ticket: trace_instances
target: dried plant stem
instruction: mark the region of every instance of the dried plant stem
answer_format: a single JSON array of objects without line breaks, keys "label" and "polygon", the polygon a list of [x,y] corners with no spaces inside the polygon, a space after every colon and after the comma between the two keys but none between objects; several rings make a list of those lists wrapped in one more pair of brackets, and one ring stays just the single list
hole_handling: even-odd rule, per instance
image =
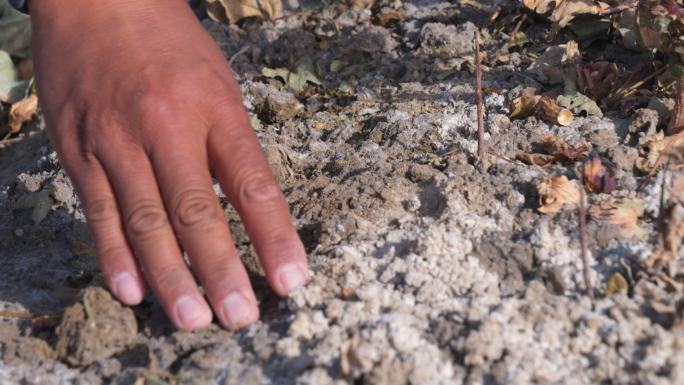
[{"label": "dried plant stem", "polygon": [[589,264],[587,248],[587,241],[586,216],[585,198],[584,175],[584,164],[582,164],[580,168],[580,191],[579,214],[579,223],[580,237],[581,253],[583,268],[583,274],[587,293],[593,300],[594,294],[590,278],[589,269]]},{"label": "dried plant stem", "polygon": [[478,135],[478,156],[481,160],[486,152],[486,144],[484,136],[485,135],[484,128],[484,109],[483,102],[482,79],[482,68],[480,52],[480,31],[476,29],[474,38],[475,50],[476,80],[476,95],[477,113]]},{"label": "dried plant stem", "polygon": [[675,105],[666,131],[666,135],[673,135],[677,134],[679,130],[681,130],[684,125],[684,79],[678,79],[676,83],[675,92]]}]

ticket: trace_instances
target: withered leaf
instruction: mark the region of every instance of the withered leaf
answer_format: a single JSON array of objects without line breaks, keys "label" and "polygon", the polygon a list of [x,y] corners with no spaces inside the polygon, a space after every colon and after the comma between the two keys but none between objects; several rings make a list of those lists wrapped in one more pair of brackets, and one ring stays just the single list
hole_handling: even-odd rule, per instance
[{"label": "withered leaf", "polygon": [[515,158],[526,163],[543,167],[555,162],[568,163],[572,163],[583,158],[587,152],[589,147],[585,144],[574,147],[566,143],[559,137],[552,135],[546,135],[539,144],[543,153],[517,153]]},{"label": "withered leaf", "polygon": [[550,123],[565,126],[569,125],[573,121],[574,117],[572,112],[559,106],[557,102],[547,96],[541,95],[536,95],[536,90],[531,87],[525,90],[511,101],[510,111],[510,118],[524,118],[533,115],[535,115],[541,119]]},{"label": "withered leaf", "polygon": [[582,14],[601,14],[604,10],[609,8],[605,3],[589,0],[523,0],[523,5],[528,8],[540,14],[546,14],[550,12],[549,19],[560,27],[564,27],[576,16]]},{"label": "withered leaf", "polygon": [[631,198],[615,198],[610,196],[598,205],[592,205],[589,209],[590,216],[596,221],[610,223],[614,224],[618,226],[622,235],[626,237],[631,237],[635,235],[640,235],[641,231],[638,227],[638,218],[644,213],[645,207],[644,203],[641,199]]},{"label": "withered leaf", "polygon": [[376,0],[346,0],[345,2],[349,8],[350,7],[353,10],[360,10],[368,8],[370,8],[374,5],[375,1]]},{"label": "withered leaf", "polygon": [[524,91],[517,97],[511,101],[510,114],[510,118],[524,118],[530,116],[534,114],[537,108],[538,103],[541,96],[535,94],[536,90],[533,88],[529,88]]},{"label": "withered leaf", "polygon": [[582,144],[578,146],[572,146],[563,141],[562,139],[557,136],[551,135],[547,135],[542,140],[541,145],[545,152],[555,156],[557,160],[566,163],[571,163],[579,160],[583,158],[590,147],[586,144]]},{"label": "withered leaf", "polygon": [[547,166],[551,164],[556,160],[555,156],[547,154],[529,153],[517,153],[515,156],[516,159],[521,161],[527,164],[539,166],[543,167]]},{"label": "withered leaf", "polygon": [[9,127],[11,132],[15,133],[20,131],[24,123],[32,120],[36,116],[38,109],[38,98],[36,94],[33,94],[28,97],[12,105],[9,115]]},{"label": "withered leaf", "polygon": [[571,205],[578,204],[580,199],[580,192],[578,184],[574,181],[568,180],[566,176],[556,176],[548,179],[537,185],[540,202],[540,206],[538,210],[543,213],[554,213],[560,211],[563,205],[567,204]]},{"label": "withered leaf", "polygon": [[640,172],[649,173],[656,165],[658,158],[665,147],[666,143],[664,132],[660,131],[644,139],[639,149],[639,155],[635,162],[635,166]]},{"label": "withered leaf", "polygon": [[615,169],[596,152],[592,152],[588,158],[583,162],[584,184],[589,190],[596,193],[609,193],[613,191],[617,188],[617,182],[615,178]]},{"label": "withered leaf", "polygon": [[301,96],[306,89],[308,83],[317,85],[321,85],[322,83],[315,73],[315,70],[309,58],[304,58],[299,63],[294,72],[286,68],[277,68],[273,69],[267,67],[262,69],[262,74],[269,78],[279,78],[283,80],[289,92],[291,92],[296,96]]},{"label": "withered leaf", "polygon": [[206,6],[208,15],[215,21],[224,22],[228,22],[232,24],[249,17],[256,17],[264,19],[272,19],[282,12],[283,6],[281,0],[206,0]]},{"label": "withered leaf", "polygon": [[606,294],[609,296],[620,293],[626,294],[629,288],[628,282],[621,273],[617,272],[612,274],[607,281],[606,286]]}]

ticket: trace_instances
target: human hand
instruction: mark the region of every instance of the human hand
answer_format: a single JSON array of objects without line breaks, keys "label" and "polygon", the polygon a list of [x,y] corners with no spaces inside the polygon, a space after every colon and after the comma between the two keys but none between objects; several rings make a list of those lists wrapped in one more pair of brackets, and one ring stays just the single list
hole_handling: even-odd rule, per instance
[{"label": "human hand", "polygon": [[[210,324],[213,313],[200,291],[192,273],[196,276],[222,326],[232,329],[239,328],[258,320],[258,307],[247,274],[236,251],[226,221],[212,187],[211,170],[238,211],[255,248],[270,285],[282,297],[308,281],[305,250],[292,224],[286,201],[275,180],[243,108],[240,90],[222,54],[183,0],[104,0],[87,2],[72,0],[32,0],[33,48],[39,94],[50,137],[82,201],[104,278],[112,291],[125,304],[139,304],[144,294],[143,274],[172,322],[181,330],[192,330]],[[192,274],[182,257],[182,249],[190,258]]]}]

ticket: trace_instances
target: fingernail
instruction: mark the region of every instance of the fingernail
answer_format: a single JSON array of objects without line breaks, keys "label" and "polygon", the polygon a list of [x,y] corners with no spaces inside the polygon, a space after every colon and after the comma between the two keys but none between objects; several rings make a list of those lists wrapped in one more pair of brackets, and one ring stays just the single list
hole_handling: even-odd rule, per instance
[{"label": "fingernail", "polygon": [[256,305],[252,303],[242,294],[238,292],[234,292],[226,296],[221,305],[221,309],[225,323],[228,328],[233,330],[241,328],[255,322],[258,318],[258,311]]},{"label": "fingernail", "polygon": [[192,330],[204,326],[210,322],[210,317],[207,321],[207,309],[194,297],[186,295],[177,300],[175,307],[176,313],[182,329],[187,330]]},{"label": "fingernail", "polygon": [[279,275],[279,279],[282,287],[286,293],[290,293],[294,289],[304,286],[309,280],[308,272],[299,266],[295,264],[289,264],[281,268]]},{"label": "fingernail", "polygon": [[131,273],[127,272],[122,272],[113,279],[115,293],[118,299],[124,303],[130,305],[138,304],[142,300],[143,294],[141,289],[138,283]]}]

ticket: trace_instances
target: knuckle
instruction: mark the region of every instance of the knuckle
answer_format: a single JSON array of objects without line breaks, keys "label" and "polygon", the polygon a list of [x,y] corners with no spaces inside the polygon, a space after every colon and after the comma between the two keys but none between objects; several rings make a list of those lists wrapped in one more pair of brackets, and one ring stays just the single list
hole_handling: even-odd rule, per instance
[{"label": "knuckle", "polygon": [[179,227],[195,227],[214,223],[218,222],[221,218],[220,212],[214,195],[207,191],[197,189],[182,192],[177,199],[173,216],[175,224]]},{"label": "knuckle", "polygon": [[164,228],[168,222],[166,213],[161,205],[155,202],[149,201],[145,201],[135,204],[128,214],[126,220],[126,224],[129,234],[135,237],[142,238],[149,236]]},{"label": "knuckle", "polygon": [[208,265],[203,269],[201,279],[206,284],[223,284],[227,282],[235,284],[239,283],[239,278],[241,274],[241,265],[239,261],[225,263],[227,262],[222,258],[221,258]]},{"label": "knuckle", "polygon": [[170,291],[175,290],[180,292],[188,288],[184,285],[187,281],[187,276],[188,274],[187,267],[183,265],[171,264],[172,265],[162,267],[150,272],[150,283],[158,296],[162,290],[166,294]]},{"label": "knuckle", "polygon": [[92,222],[101,222],[110,221],[118,218],[119,212],[113,197],[107,197],[105,198],[97,198],[88,203],[85,209],[88,220]]},{"label": "knuckle", "polygon": [[280,188],[273,177],[270,172],[258,171],[250,171],[237,181],[237,196],[241,205],[246,205],[270,203],[274,203],[281,199],[282,195]]}]

